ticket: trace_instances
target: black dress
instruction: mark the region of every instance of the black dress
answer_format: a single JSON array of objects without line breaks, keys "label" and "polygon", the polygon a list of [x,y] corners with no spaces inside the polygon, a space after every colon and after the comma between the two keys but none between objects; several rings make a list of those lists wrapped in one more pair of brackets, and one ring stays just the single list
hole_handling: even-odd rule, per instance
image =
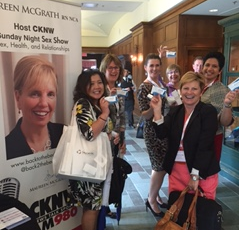
[{"label": "black dress", "polygon": [[[17,123],[14,129],[7,135],[5,139],[6,143],[6,152],[7,160],[19,157],[29,155],[34,153],[28,144],[21,130],[20,125],[21,127],[22,118],[20,118]],[[51,143],[51,147],[52,149],[56,148],[62,134],[64,125],[62,124],[49,122],[47,126],[49,131]]]}]

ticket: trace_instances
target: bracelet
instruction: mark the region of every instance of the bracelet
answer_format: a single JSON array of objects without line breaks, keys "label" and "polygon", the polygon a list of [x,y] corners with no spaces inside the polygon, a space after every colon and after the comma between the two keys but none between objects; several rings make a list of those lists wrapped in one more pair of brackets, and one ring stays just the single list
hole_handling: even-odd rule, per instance
[{"label": "bracelet", "polygon": [[102,118],[102,117],[99,116],[99,118],[105,122],[108,120]]},{"label": "bracelet", "polygon": [[231,103],[229,104],[224,104],[224,107],[227,108],[232,108],[232,104]]}]

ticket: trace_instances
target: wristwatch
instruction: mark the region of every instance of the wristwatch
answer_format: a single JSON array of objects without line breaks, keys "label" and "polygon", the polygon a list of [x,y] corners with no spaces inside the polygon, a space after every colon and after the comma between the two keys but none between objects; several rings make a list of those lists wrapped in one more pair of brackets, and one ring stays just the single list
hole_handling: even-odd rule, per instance
[{"label": "wristwatch", "polygon": [[224,108],[232,108],[232,104],[231,103],[227,104],[224,103]]},{"label": "wristwatch", "polygon": [[191,175],[192,180],[195,181],[199,180],[199,177],[195,175]]}]

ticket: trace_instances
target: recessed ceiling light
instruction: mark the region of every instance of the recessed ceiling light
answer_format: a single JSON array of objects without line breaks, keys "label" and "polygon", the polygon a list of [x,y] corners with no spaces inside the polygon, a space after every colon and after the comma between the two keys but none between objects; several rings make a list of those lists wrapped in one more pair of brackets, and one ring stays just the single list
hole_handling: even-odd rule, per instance
[{"label": "recessed ceiling light", "polygon": [[96,3],[82,3],[81,6],[87,8],[93,8],[98,6],[98,4]]},{"label": "recessed ceiling light", "polygon": [[218,9],[212,9],[210,10],[208,11],[210,12],[218,12]]}]

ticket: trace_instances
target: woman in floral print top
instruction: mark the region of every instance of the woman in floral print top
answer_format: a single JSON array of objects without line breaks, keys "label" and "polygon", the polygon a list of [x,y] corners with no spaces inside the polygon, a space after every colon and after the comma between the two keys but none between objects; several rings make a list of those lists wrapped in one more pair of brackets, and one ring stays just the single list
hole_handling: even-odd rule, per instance
[{"label": "woman in floral print top", "polygon": [[[79,129],[85,138],[90,141],[97,137],[101,132],[106,132],[109,134],[109,138],[112,130],[112,123],[109,117],[110,112],[109,108],[109,104],[107,100],[103,97],[106,96],[106,80],[104,74],[97,70],[87,70],[89,71],[84,71],[79,75],[74,91],[74,103],[76,103],[76,118]],[[70,185],[69,187],[72,198],[71,202],[79,204],[83,207],[83,214],[81,223],[83,230],[95,230],[97,225],[97,220],[99,211],[101,206],[103,187],[103,182],[99,184],[98,183],[94,183],[82,181],[70,181]],[[96,120],[94,119],[96,116]]]}]

